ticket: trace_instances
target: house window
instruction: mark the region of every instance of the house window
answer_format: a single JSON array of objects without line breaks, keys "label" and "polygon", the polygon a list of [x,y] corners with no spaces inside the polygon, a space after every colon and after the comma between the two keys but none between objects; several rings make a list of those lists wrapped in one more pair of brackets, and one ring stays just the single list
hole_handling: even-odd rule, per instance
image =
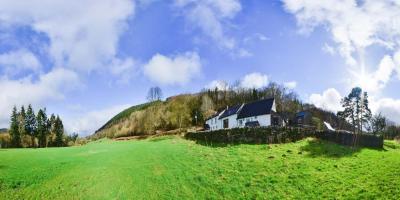
[{"label": "house window", "polygon": [[257,119],[257,116],[255,116],[254,119]]},{"label": "house window", "polygon": [[239,120],[239,126],[242,126],[243,122],[242,120]]},{"label": "house window", "polygon": [[223,128],[229,128],[229,120],[228,119],[224,119],[223,122]]}]

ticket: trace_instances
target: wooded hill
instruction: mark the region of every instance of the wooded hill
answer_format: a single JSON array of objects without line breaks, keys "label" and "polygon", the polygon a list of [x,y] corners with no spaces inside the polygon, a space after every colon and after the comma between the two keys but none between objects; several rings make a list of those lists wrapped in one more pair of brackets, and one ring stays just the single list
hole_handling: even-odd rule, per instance
[{"label": "wooded hill", "polygon": [[296,113],[300,111],[306,110],[313,114],[312,123],[317,128],[323,128],[323,121],[329,122],[335,127],[344,128],[344,123],[333,113],[319,109],[312,105],[302,103],[295,92],[275,83],[271,83],[267,87],[260,89],[254,89],[234,88],[223,90],[213,89],[215,90],[204,90],[195,94],[183,94],[167,98],[165,101],[156,100],[151,102],[130,107],[115,116],[93,134],[90,138],[95,139],[106,137],[111,138],[154,134],[161,133],[173,130],[185,131],[185,129],[196,126],[198,127],[203,125],[205,120],[217,111],[220,111],[227,107],[266,98],[274,97],[276,102],[277,111],[290,123],[290,119],[293,119]]}]

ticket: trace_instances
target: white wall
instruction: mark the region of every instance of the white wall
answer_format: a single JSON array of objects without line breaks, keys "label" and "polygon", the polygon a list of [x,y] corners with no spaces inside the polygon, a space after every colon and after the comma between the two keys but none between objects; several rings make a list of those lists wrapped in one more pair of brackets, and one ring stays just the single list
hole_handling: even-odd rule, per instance
[{"label": "white wall", "polygon": [[[261,127],[262,126],[270,126],[271,124],[271,115],[269,114],[265,114],[267,115],[262,115],[256,116],[240,119],[237,120],[238,127],[244,127],[246,122],[254,121],[258,121]],[[240,121],[238,120],[242,120],[242,122],[240,125]]]},{"label": "white wall", "polygon": [[228,125],[229,125],[228,127],[229,129],[234,128],[238,127],[237,126],[237,114],[236,114],[220,119],[221,123],[221,128],[223,128],[223,121],[226,119],[228,119]]},{"label": "white wall", "polygon": [[206,124],[208,124],[210,128],[210,130],[216,130],[220,129],[221,126],[219,125],[221,124],[219,119],[218,121],[218,116],[215,117],[210,119],[206,121]]}]

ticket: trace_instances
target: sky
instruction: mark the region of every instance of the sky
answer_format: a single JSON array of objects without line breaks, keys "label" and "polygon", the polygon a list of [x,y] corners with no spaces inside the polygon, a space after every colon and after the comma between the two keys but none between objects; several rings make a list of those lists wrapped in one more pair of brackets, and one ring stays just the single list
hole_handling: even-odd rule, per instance
[{"label": "sky", "polygon": [[0,127],[8,127],[12,107],[31,104],[37,110],[45,106],[48,113],[60,114],[67,132],[87,135],[92,133],[118,112],[130,106],[145,102],[148,88],[159,85],[165,97],[183,93],[196,92],[204,88],[224,88],[236,82],[247,88],[261,88],[272,82],[276,82],[296,91],[303,102],[312,103],[321,108],[335,112],[341,110],[340,99],[349,93],[352,87],[359,86],[369,93],[370,106],[374,114],[381,113],[400,124],[400,2],[396,0],[241,0],[83,0],[77,1],[55,0],[32,0],[28,1],[0,0]]}]

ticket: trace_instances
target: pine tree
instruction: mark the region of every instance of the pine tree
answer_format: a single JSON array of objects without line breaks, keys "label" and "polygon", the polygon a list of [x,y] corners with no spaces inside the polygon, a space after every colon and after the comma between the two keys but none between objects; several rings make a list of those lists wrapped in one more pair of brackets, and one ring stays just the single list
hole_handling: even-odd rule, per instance
[{"label": "pine tree", "polygon": [[63,146],[63,139],[64,129],[63,124],[60,118],[59,117],[58,115],[55,120],[55,132],[56,136],[55,141],[55,145],[59,147]]},{"label": "pine tree", "polygon": [[40,109],[38,112],[36,119],[36,126],[37,134],[36,132],[39,142],[39,147],[46,147],[47,140],[47,136],[49,132],[49,126],[45,109]]},{"label": "pine tree", "polygon": [[18,120],[19,132],[21,137],[25,135],[27,133],[26,128],[26,114],[24,106],[22,106],[20,112],[18,114]]},{"label": "pine tree", "polygon": [[36,128],[36,119],[35,114],[33,110],[31,105],[29,103],[28,108],[26,114],[26,134],[30,136],[31,138],[31,147],[33,147],[35,146]]},{"label": "pine tree", "polygon": [[18,116],[17,109],[14,105],[11,117],[10,128],[9,133],[11,137],[11,142],[13,147],[21,147],[21,136],[19,131]]},{"label": "pine tree", "polygon": [[48,144],[50,144],[52,146],[57,146],[55,141],[56,135],[56,118],[54,114],[51,114],[50,118],[49,119],[49,135]]},{"label": "pine tree", "polygon": [[361,123],[360,127],[362,132],[362,127],[370,122],[372,118],[372,114],[370,108],[369,110],[369,105],[368,96],[367,92],[364,92],[363,95],[362,103],[361,114]]}]

